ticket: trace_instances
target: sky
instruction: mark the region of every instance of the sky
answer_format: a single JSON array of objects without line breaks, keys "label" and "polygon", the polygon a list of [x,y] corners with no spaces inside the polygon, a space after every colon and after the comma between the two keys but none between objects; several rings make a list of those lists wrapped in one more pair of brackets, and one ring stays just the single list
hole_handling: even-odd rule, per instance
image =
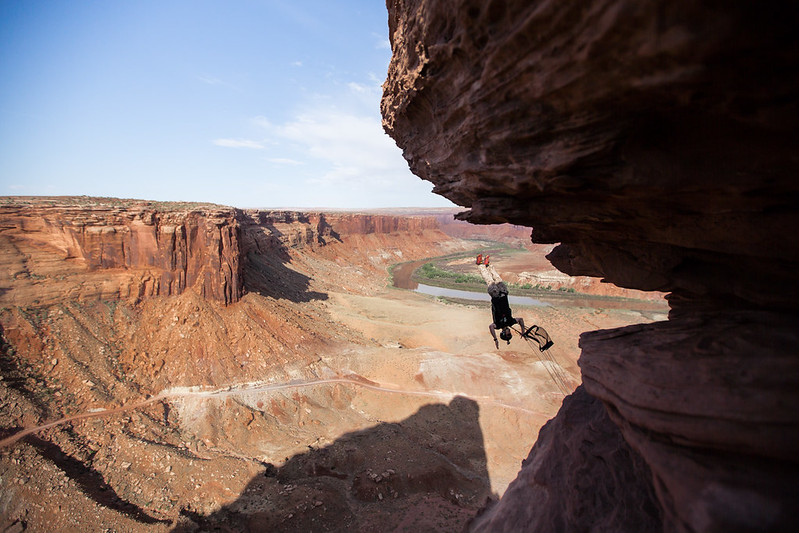
[{"label": "sky", "polygon": [[382,131],[379,103],[390,56],[385,0],[135,0],[0,0],[0,195],[87,195],[167,201],[210,202],[238,207],[448,207],[454,204],[431,192],[432,185],[411,174],[397,144]]}]

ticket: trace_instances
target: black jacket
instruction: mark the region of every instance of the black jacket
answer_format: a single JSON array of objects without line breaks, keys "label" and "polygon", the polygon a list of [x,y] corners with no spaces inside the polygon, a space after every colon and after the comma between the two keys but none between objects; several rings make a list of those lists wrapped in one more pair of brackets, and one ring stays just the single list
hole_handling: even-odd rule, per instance
[{"label": "black jacket", "polygon": [[499,297],[492,297],[491,302],[494,325],[498,328],[510,327],[518,322],[512,317],[512,313],[508,301],[507,294]]}]

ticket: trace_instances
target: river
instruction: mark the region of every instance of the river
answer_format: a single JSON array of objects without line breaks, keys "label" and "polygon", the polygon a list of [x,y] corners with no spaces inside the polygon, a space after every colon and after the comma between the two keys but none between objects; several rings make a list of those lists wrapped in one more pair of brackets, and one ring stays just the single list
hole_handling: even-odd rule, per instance
[{"label": "river", "polygon": [[[625,309],[643,312],[655,312],[664,313],[668,312],[668,307],[663,303],[640,300],[626,299],[598,296],[554,292],[550,295],[542,296],[541,300],[529,297],[509,295],[509,303],[516,305],[537,306],[577,307],[601,309]],[[393,286],[429,295],[480,301],[490,301],[490,296],[486,293],[439,287],[418,283],[412,279],[412,273],[430,259],[400,264],[393,271]]]},{"label": "river", "polygon": [[[419,267],[429,261],[417,261],[399,265],[393,272],[393,283],[395,287],[411,290],[424,294],[435,296],[440,296],[470,300],[485,301],[490,301],[490,296],[485,292],[478,292],[432,286],[418,283],[412,279],[413,272]],[[508,297],[509,303],[516,305],[539,306],[546,306],[551,304],[529,297],[511,295]]]}]

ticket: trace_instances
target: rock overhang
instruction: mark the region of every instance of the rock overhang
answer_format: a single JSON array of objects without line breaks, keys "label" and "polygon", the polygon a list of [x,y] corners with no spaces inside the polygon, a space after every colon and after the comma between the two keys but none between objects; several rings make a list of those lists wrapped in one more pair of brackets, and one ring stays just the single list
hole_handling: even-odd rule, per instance
[{"label": "rock overhang", "polygon": [[[793,235],[799,224],[799,41],[793,32],[799,6],[786,0],[755,3],[678,0],[671,2],[596,0],[590,2],[389,0],[387,4],[393,54],[381,104],[384,128],[397,142],[415,175],[434,183],[436,192],[469,209],[459,217],[475,223],[509,222],[530,227],[534,243],[563,243],[548,256],[554,265],[568,274],[597,276],[623,287],[670,292],[670,321],[645,327],[583,334],[581,364],[586,391],[601,399],[615,425],[651,470],[651,484],[667,530],[738,530],[746,524],[775,529],[795,527],[789,508],[797,504],[794,488],[799,473],[790,459],[797,449],[799,338],[795,327],[799,292],[794,279],[799,263],[799,241]],[[508,490],[514,500],[486,514],[491,527],[510,527],[522,512],[517,506],[537,505],[541,510],[526,527],[548,529],[551,516],[569,523],[568,505],[583,505],[579,491],[555,492],[540,502],[532,492]],[[560,460],[556,449],[529,464]],[[586,466],[563,463],[565,469]]]},{"label": "rock overhang", "polygon": [[[625,287],[671,291],[693,290],[707,280],[688,279],[681,256],[689,263],[710,263],[705,269],[715,276],[717,257],[728,256],[730,261],[797,262],[799,246],[782,236],[799,222],[796,206],[797,142],[799,75],[799,50],[788,20],[797,10],[786,2],[771,2],[761,7],[684,1],[655,4],[610,0],[565,5],[552,2],[466,2],[399,1],[388,3],[393,55],[382,103],[385,130],[398,142],[413,172],[435,184],[434,191],[469,209],[459,217],[477,223],[509,222],[532,227],[535,243],[563,243],[570,249],[555,255],[556,265],[571,274],[592,272]],[[631,273],[646,255],[652,259],[637,266],[644,272]],[[609,263],[597,258],[620,256]]]}]

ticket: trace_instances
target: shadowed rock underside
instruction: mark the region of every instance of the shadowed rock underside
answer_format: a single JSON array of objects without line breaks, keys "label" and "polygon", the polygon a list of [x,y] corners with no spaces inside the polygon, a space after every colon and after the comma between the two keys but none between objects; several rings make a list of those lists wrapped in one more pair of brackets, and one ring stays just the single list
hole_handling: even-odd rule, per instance
[{"label": "shadowed rock underside", "polygon": [[[633,452],[616,458],[620,464],[640,457],[647,467],[637,470],[649,484],[666,531],[788,530],[796,526],[797,446],[799,435],[799,373],[795,274],[799,257],[797,201],[799,50],[793,27],[799,8],[788,2],[735,3],[706,1],[640,2],[629,0],[594,0],[590,2],[388,0],[389,26],[393,54],[381,104],[385,130],[397,141],[414,174],[434,183],[436,192],[469,209],[460,217],[476,223],[508,222],[532,227],[534,243],[561,243],[548,258],[567,274],[596,276],[623,287],[670,292],[671,313],[667,322],[583,334],[581,363],[585,391],[600,399]],[[560,449],[539,445],[518,478],[529,480],[527,503],[510,490],[517,505],[496,504],[480,522],[500,531],[516,523],[514,515],[535,514],[529,529],[548,530],[541,518],[572,512],[564,500],[586,499],[590,486],[541,490],[542,480],[525,473],[545,457],[559,462]],[[618,509],[596,506],[596,522],[606,524]],[[617,517],[628,531],[633,522]],[[642,525],[652,516],[641,513]]]}]

